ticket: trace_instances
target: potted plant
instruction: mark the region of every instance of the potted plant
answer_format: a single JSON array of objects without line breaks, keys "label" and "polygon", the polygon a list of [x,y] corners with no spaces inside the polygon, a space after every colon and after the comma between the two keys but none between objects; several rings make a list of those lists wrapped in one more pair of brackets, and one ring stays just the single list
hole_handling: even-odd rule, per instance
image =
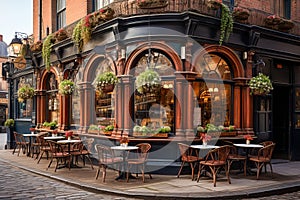
[{"label": "potted plant", "polygon": [[43,124],[43,127],[53,130],[57,127],[57,122],[56,121],[48,122],[46,120]]},{"label": "potted plant", "polygon": [[100,20],[104,20],[104,21],[112,19],[114,14],[115,14],[114,10],[111,8],[107,6],[107,7],[102,8],[100,9],[98,15],[99,13]]},{"label": "potted plant", "polygon": [[243,136],[246,141],[246,144],[250,144],[250,141],[254,139],[253,138],[252,136],[248,134],[249,135],[245,135]]},{"label": "potted plant", "polygon": [[147,9],[162,8],[167,6],[168,4],[168,0],[136,0],[136,3],[139,8],[143,9]]},{"label": "potted plant", "polygon": [[140,94],[143,94],[157,92],[160,88],[161,83],[161,79],[158,73],[155,71],[151,69],[147,69],[139,75],[137,77],[135,82],[137,90]]},{"label": "potted plant", "polygon": [[247,20],[250,15],[250,13],[248,9],[240,7],[235,7],[233,11],[232,15],[235,20],[240,22],[243,21]]},{"label": "potted plant", "polygon": [[10,128],[14,126],[14,119],[7,119],[4,123],[5,128],[6,127],[9,127]]},{"label": "potted plant", "polygon": [[68,38],[67,32],[63,29],[59,29],[56,33],[55,31],[53,38],[54,38],[56,43],[64,40],[67,38]]},{"label": "potted plant", "polygon": [[95,134],[99,135],[98,134],[100,133],[101,127],[97,125],[92,124],[89,126],[88,133]]},{"label": "potted plant", "polygon": [[114,125],[109,125],[105,127],[104,130],[104,134],[107,135],[111,135],[113,130],[114,130]]},{"label": "potted plant", "polygon": [[212,138],[211,135],[210,135],[206,133],[202,133],[200,136],[200,139],[202,139],[203,145],[206,146],[207,144],[211,139]]},{"label": "potted plant", "polygon": [[42,51],[43,44],[41,40],[38,41],[30,46],[31,51],[34,53],[36,53]]},{"label": "potted plant", "polygon": [[97,89],[105,93],[112,92],[114,88],[116,83],[118,82],[118,78],[116,76],[113,72],[106,72],[97,76],[96,81]]},{"label": "potted plant", "polygon": [[233,29],[233,19],[232,14],[228,6],[219,1],[215,0],[210,0],[207,5],[208,5],[209,8],[214,9],[221,9],[221,17],[220,32],[219,45],[222,45],[223,41],[227,41]]},{"label": "potted plant", "polygon": [[269,93],[273,88],[271,81],[268,76],[265,75],[261,73],[258,74],[258,75],[252,78],[251,79],[248,84],[251,91],[250,92],[251,95],[265,95]]},{"label": "potted plant", "polygon": [[34,94],[34,92],[35,92],[33,87],[31,87],[27,84],[24,85],[18,89],[17,93],[18,95],[18,100],[19,102],[23,102],[25,100],[33,98]]},{"label": "potted plant", "polygon": [[61,81],[59,85],[59,93],[63,95],[72,95],[72,94],[75,89],[75,85],[73,81],[71,80],[66,79],[62,81]]}]

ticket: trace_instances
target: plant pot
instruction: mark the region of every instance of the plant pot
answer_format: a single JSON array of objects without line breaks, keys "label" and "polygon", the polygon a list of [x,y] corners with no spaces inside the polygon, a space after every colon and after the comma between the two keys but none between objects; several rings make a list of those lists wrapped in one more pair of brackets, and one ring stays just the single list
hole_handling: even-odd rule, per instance
[{"label": "plant pot", "polygon": [[71,136],[68,136],[68,140],[71,140]]},{"label": "plant pot", "polygon": [[207,146],[207,141],[203,141],[203,146]]},{"label": "plant pot", "polygon": [[250,140],[246,140],[246,144],[249,145],[250,144]]},{"label": "plant pot", "polygon": [[137,6],[141,9],[147,9],[162,8],[167,6],[168,5],[168,1],[166,0],[144,0],[146,1],[141,1],[137,2]]},{"label": "plant pot", "polygon": [[103,91],[101,92],[107,93],[112,92],[114,89],[115,85],[113,84],[107,84],[104,86],[99,88]]},{"label": "plant pot", "polygon": [[250,14],[247,12],[246,11],[242,12],[234,13],[233,16],[235,20],[240,21],[240,20],[243,21],[248,19]]}]

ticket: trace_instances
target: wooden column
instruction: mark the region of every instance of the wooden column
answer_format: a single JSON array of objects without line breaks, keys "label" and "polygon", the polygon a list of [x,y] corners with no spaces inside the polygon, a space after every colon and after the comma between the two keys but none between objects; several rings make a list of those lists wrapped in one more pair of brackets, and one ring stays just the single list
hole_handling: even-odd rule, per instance
[{"label": "wooden column", "polygon": [[115,110],[114,108],[115,116],[115,127],[116,127],[112,134],[112,136],[116,137],[120,137],[123,131],[122,115],[122,102],[123,96],[122,98],[123,84],[121,83],[117,84],[116,83],[115,90]]},{"label": "wooden column", "polygon": [[122,118],[123,124],[123,131],[124,135],[127,135],[132,132],[133,124],[133,120],[131,116],[132,112],[132,103],[131,98],[132,100],[132,95],[134,95],[132,84],[132,76],[130,75],[121,75],[120,78],[122,83],[121,83],[123,88],[123,92],[121,92],[123,95],[122,102],[121,107],[122,105],[122,114],[123,120]]},{"label": "wooden column", "polygon": [[181,138],[185,138],[184,123],[184,112],[182,112],[184,108],[184,96],[187,94],[184,94],[184,82],[186,81],[184,77],[182,76],[181,72],[175,72],[176,79],[175,96],[176,99],[175,100],[176,104],[175,109],[176,114],[175,117],[175,121],[176,137]]}]

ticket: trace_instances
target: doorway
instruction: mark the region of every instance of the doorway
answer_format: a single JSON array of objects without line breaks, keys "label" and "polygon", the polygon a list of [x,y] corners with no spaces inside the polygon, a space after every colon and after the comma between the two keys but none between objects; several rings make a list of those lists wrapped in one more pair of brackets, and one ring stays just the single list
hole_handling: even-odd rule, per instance
[{"label": "doorway", "polygon": [[273,110],[272,108],[273,114],[273,128],[272,126],[273,134],[273,140],[276,144],[275,149],[273,155],[274,158],[283,159],[289,159],[289,149],[290,127],[291,122],[290,113],[291,101],[290,92],[291,88],[288,86],[274,85],[273,96]]}]

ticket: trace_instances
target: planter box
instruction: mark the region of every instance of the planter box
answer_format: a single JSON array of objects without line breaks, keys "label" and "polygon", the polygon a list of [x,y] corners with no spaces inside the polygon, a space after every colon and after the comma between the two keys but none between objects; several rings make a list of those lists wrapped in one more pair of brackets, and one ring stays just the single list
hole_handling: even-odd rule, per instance
[{"label": "planter box", "polygon": [[91,134],[99,135],[100,131],[98,130],[88,130],[88,133]]},{"label": "planter box", "polygon": [[133,135],[134,137],[145,138],[168,138],[168,133],[162,133],[150,134],[146,134],[146,135],[142,133],[134,132],[133,131]]}]

